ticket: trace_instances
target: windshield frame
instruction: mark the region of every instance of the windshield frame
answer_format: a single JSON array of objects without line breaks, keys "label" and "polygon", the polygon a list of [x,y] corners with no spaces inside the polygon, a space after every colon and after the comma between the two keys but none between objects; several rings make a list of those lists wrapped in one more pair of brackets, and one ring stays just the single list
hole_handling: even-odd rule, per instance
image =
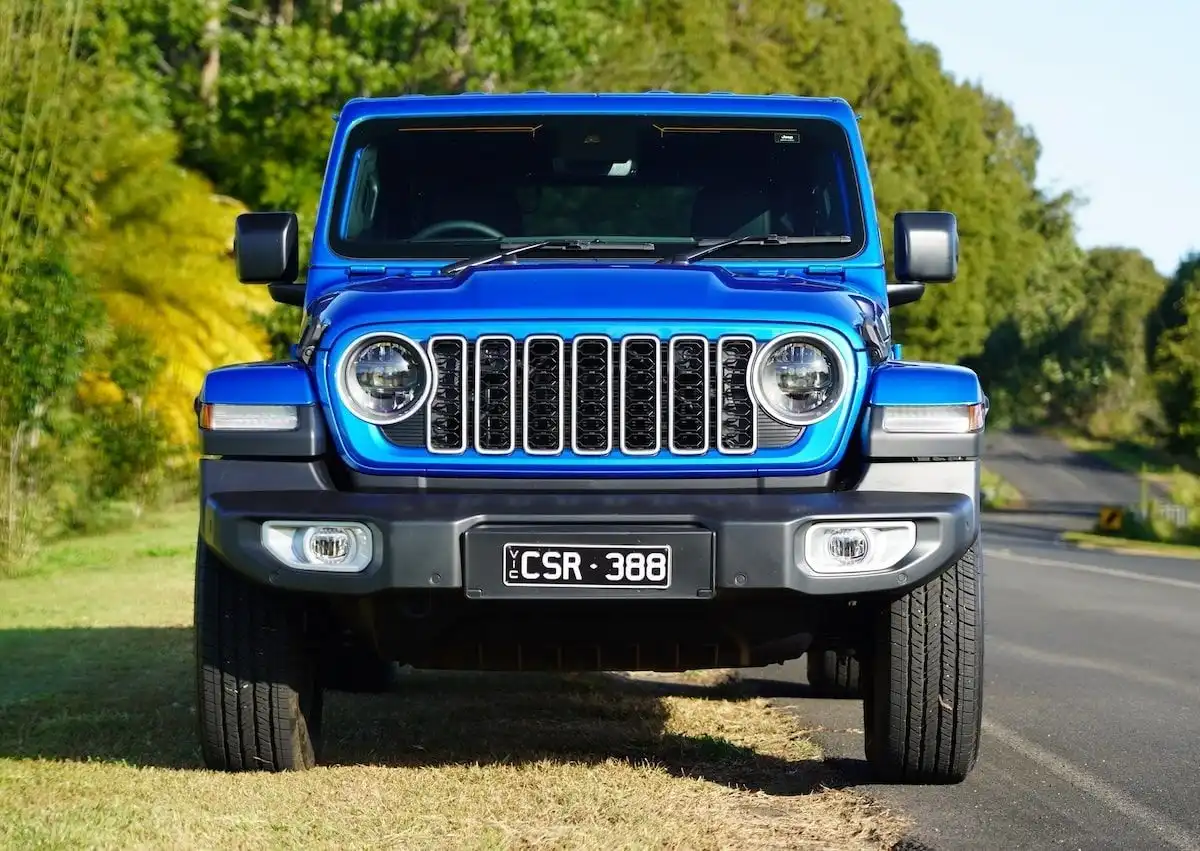
[{"label": "windshield frame", "polygon": [[[353,122],[341,142],[323,235],[329,253],[339,261],[387,261],[389,265],[453,264],[519,243],[570,240],[604,243],[604,250],[571,252],[534,250],[521,254],[521,262],[589,262],[619,260],[623,262],[655,262],[697,249],[723,237],[665,237],[648,234],[582,234],[566,233],[506,235],[502,238],[427,238],[416,242],[393,240],[371,244],[342,239],[341,234],[349,196],[353,190],[358,154],[371,138],[379,137],[382,128],[468,130],[538,127],[541,119],[573,120],[637,118],[671,130],[701,132],[707,124],[722,129],[778,133],[819,123],[832,136],[836,133],[838,181],[844,186],[842,201],[850,232],[850,242],[750,242],[732,246],[698,262],[721,264],[731,261],[780,264],[847,263],[863,255],[871,245],[870,220],[864,201],[870,192],[869,178],[860,173],[859,151],[846,125],[834,118],[817,115],[771,116],[710,115],[702,113],[647,113],[631,116],[621,113],[567,113],[539,116],[497,113],[452,116],[376,116]],[[632,245],[627,253],[615,247],[624,241]],[[654,251],[645,250],[645,243],[654,243]]]}]

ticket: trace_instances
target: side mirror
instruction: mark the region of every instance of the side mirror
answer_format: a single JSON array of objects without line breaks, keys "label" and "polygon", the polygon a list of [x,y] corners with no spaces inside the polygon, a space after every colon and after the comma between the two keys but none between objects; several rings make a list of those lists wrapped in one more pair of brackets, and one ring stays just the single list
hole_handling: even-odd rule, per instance
[{"label": "side mirror", "polygon": [[295,212],[253,212],[239,215],[236,220],[234,248],[238,278],[243,284],[294,284],[299,276],[298,221]]},{"label": "side mirror", "polygon": [[894,263],[896,280],[902,284],[927,284],[952,282],[956,278],[958,261],[958,237],[956,217],[950,212],[900,212],[894,216]]}]

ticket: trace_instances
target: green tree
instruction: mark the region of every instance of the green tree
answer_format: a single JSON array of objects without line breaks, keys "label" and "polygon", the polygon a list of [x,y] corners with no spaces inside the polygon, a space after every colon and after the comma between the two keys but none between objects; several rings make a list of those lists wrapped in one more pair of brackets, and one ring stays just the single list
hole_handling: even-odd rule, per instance
[{"label": "green tree", "polygon": [[1173,276],[1151,322],[1151,342],[1157,392],[1164,419],[1165,442],[1174,451],[1194,453],[1200,450],[1200,252],[1185,259]]}]

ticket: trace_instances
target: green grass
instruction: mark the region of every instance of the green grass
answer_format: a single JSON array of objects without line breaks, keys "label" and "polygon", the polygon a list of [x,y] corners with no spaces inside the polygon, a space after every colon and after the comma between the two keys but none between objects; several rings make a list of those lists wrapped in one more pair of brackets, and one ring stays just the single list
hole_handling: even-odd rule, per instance
[{"label": "green grass", "polygon": [[1194,546],[1126,538],[1102,534],[1069,531],[1063,534],[1063,539],[1085,548],[1097,548],[1108,549],[1120,552],[1191,559],[1200,559],[1200,546]]},{"label": "green grass", "polygon": [[1067,435],[1060,438],[1074,451],[1100,459],[1115,468],[1136,475],[1145,470],[1152,480],[1160,481],[1176,470],[1200,475],[1200,459],[1177,456],[1155,447],[1130,441],[1109,441],[1077,436]]},{"label": "green grass", "polygon": [[25,573],[0,585],[0,848],[447,848],[889,848],[898,839],[904,822],[853,792],[823,789],[835,780],[795,717],[710,675],[694,679],[409,673],[394,693],[378,696],[328,696],[326,764],[308,773],[231,775],[202,770],[195,737],[191,623],[194,511],[179,509],[150,517],[131,530],[50,545]]},{"label": "green grass", "polygon": [[1008,509],[1021,507],[1024,503],[1023,495],[1013,486],[997,474],[983,466],[980,475],[980,486],[982,501],[982,508],[987,509]]}]

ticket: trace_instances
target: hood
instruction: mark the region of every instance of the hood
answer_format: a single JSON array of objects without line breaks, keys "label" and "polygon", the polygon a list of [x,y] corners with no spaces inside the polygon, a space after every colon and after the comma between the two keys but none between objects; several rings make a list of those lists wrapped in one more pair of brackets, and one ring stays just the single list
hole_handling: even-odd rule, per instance
[{"label": "hood", "polygon": [[514,321],[633,320],[671,322],[706,321],[798,323],[828,326],[844,333],[857,331],[866,317],[874,317],[879,310],[862,285],[822,282],[792,274],[783,277],[737,276],[720,267],[648,265],[586,266],[574,263],[482,267],[454,277],[385,277],[350,285],[319,300],[320,320],[339,330],[413,320],[424,322]]}]

